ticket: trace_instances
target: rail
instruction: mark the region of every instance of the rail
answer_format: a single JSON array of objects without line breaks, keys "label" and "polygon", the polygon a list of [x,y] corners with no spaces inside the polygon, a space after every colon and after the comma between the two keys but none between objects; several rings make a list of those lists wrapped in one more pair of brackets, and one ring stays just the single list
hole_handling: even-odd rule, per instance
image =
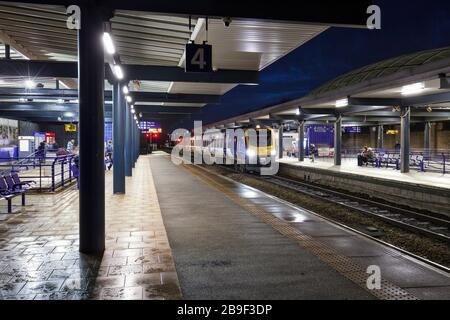
[{"label": "rail", "polygon": [[0,164],[0,173],[3,175],[15,172],[19,173],[20,178],[24,180],[31,180],[37,182],[32,189],[40,192],[48,191],[55,192],[56,190],[65,186],[76,180],[73,176],[71,169],[75,155],[53,156],[48,156],[38,153],[25,158],[17,159],[17,162],[8,164]]}]

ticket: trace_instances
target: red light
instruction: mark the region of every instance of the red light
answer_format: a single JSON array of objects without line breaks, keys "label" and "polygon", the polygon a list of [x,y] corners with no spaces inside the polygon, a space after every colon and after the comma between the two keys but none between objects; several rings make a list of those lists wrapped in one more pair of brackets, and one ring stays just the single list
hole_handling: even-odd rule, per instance
[{"label": "red light", "polygon": [[146,133],[145,136],[146,139],[149,139],[150,138],[150,134]]},{"label": "red light", "polygon": [[156,140],[158,138],[158,134],[154,134],[153,136]]}]

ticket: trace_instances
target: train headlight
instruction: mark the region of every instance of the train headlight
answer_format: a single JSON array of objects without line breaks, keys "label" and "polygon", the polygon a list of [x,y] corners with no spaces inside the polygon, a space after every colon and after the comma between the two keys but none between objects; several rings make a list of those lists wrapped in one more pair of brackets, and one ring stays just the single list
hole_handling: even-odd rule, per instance
[{"label": "train headlight", "polygon": [[248,151],[247,149],[247,153],[246,151],[248,157],[252,158],[256,156],[256,152],[253,150],[249,149]]}]

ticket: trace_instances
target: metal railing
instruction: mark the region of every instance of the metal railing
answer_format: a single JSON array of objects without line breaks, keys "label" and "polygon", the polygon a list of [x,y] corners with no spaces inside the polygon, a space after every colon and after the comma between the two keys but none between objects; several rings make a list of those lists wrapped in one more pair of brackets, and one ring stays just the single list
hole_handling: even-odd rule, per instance
[{"label": "metal railing", "polygon": [[54,192],[58,189],[63,187],[77,180],[73,176],[71,170],[75,155],[54,156],[50,156],[39,154],[33,154],[33,155],[25,158],[19,159],[15,162],[8,164],[0,164],[0,174],[3,175],[10,174],[14,172],[17,172],[22,180],[29,180],[37,182],[33,187],[34,190],[41,192],[49,191]]}]

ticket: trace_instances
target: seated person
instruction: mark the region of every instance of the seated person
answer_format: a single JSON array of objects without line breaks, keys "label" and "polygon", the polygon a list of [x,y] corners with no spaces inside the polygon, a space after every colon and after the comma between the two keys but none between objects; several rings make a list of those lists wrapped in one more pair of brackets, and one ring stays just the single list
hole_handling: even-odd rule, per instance
[{"label": "seated person", "polygon": [[367,146],[364,146],[363,150],[361,152],[358,156],[358,166],[363,166],[365,164],[367,165],[369,157],[369,151]]}]

